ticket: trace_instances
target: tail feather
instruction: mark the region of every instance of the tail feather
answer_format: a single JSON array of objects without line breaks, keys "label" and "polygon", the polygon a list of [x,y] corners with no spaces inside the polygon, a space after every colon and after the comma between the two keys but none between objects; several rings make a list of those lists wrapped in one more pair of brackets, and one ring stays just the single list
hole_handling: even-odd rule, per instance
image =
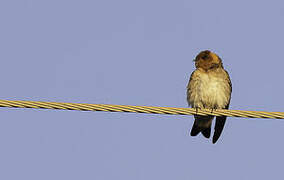
[{"label": "tail feather", "polygon": [[199,134],[201,131],[203,129],[198,126],[197,125],[196,121],[195,121],[192,127],[190,134],[191,136],[195,136]]},{"label": "tail feather", "polygon": [[227,117],[225,116],[219,116],[217,117],[216,117],[215,130],[213,137],[213,144],[215,144],[219,138],[223,130],[226,120]]},{"label": "tail feather", "polygon": [[210,138],[211,130],[211,124],[210,127],[207,128],[202,130],[203,131],[201,131],[204,137],[209,138]]},{"label": "tail feather", "polygon": [[202,133],[204,137],[209,138],[211,133],[211,125],[213,117],[214,116],[205,116],[195,115],[195,120],[190,133],[191,136],[195,136],[199,134],[200,132]]}]

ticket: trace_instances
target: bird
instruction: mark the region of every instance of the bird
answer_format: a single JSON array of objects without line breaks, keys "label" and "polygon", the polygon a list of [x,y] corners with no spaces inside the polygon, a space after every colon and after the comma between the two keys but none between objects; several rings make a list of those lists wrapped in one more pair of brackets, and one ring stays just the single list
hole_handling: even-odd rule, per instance
[{"label": "bird", "polygon": [[[187,99],[188,105],[195,109],[198,113],[198,109],[202,109],[204,108],[213,110],[220,109],[228,109],[230,104],[232,89],[232,84],[228,72],[224,69],[223,64],[221,59],[218,55],[213,52],[209,50],[204,50],[197,55],[194,60],[196,69],[191,74],[189,82],[187,86]],[[192,136],[197,136],[201,132],[205,138],[210,138],[212,121],[215,117],[212,115],[199,115],[195,114],[194,117],[194,122],[190,134]],[[227,116],[217,116],[216,119],[213,138],[212,142],[215,144],[219,138],[223,130],[226,120]]]}]

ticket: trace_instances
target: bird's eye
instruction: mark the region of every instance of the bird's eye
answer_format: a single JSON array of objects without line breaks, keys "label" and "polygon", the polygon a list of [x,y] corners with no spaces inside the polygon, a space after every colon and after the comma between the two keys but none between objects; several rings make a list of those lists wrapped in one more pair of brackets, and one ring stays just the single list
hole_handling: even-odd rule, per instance
[{"label": "bird's eye", "polygon": [[205,55],[201,58],[205,60],[208,59],[208,55]]}]

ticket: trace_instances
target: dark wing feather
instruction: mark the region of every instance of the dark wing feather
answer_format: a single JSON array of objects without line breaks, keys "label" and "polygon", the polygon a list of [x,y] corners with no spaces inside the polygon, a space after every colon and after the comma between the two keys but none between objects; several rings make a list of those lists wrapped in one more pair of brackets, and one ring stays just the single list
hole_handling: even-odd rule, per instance
[{"label": "dark wing feather", "polygon": [[[227,116],[218,116],[217,115],[216,120],[214,131],[213,140],[213,144],[215,144],[219,138],[223,130],[226,120]],[[225,70],[226,73],[228,78],[227,79],[230,86],[230,98],[228,103],[226,107],[224,108],[226,109],[230,108],[229,107],[231,97],[232,87],[232,86],[228,72]]]},{"label": "dark wing feather", "polygon": [[215,144],[219,138],[221,134],[225,124],[226,120],[227,117],[225,116],[217,116],[216,119],[215,128],[213,129],[215,129],[213,137],[213,144]]}]

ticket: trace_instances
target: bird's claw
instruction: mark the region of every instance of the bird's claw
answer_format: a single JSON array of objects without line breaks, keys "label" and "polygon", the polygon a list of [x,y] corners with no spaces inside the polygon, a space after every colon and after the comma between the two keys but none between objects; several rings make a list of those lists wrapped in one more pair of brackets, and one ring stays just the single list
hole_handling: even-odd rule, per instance
[{"label": "bird's claw", "polygon": [[196,116],[198,113],[198,109],[200,108],[197,107],[195,108],[196,112]]},{"label": "bird's claw", "polygon": [[213,107],[211,110],[211,113],[214,113],[212,112],[217,110],[217,107]]}]

